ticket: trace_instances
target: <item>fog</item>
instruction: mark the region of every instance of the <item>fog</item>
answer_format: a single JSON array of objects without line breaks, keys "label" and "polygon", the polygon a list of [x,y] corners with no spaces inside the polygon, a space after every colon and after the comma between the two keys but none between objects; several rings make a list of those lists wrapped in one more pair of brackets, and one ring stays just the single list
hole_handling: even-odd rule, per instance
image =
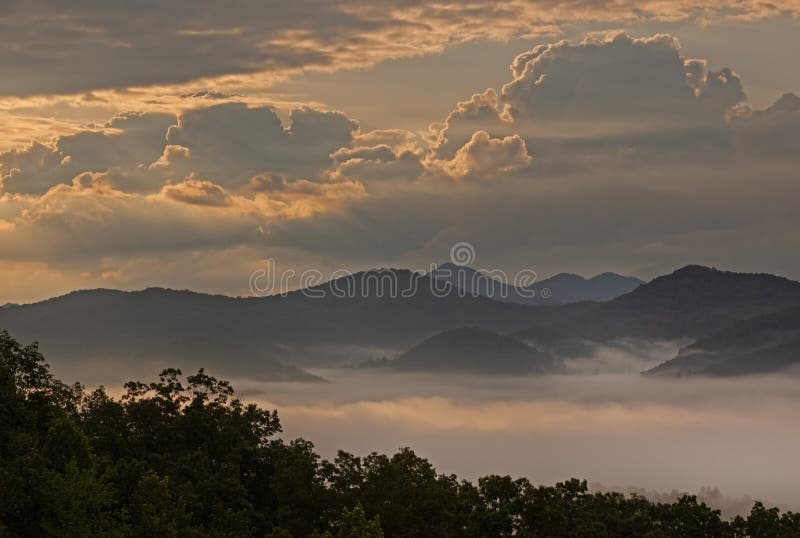
[{"label": "fog", "polygon": [[329,383],[257,383],[241,379],[234,382],[243,397],[278,409],[287,439],[302,437],[314,442],[322,457],[331,458],[340,449],[362,455],[372,451],[391,452],[408,445],[442,471],[470,479],[492,473],[525,476],[540,484],[576,477],[617,489],[632,488],[654,492],[704,492],[702,496],[728,513],[750,509],[752,498],[796,509],[800,508],[800,468],[797,464],[800,440],[797,418],[800,414],[800,379],[793,376],[714,379],[655,379],[632,372],[515,378],[397,374],[378,370],[317,370]]},{"label": "fog", "polygon": [[[279,411],[285,440],[300,437],[312,441],[323,458],[332,459],[340,449],[362,456],[373,451],[391,453],[406,445],[433,463],[439,471],[473,480],[486,474],[508,474],[548,485],[572,477],[586,479],[594,488],[643,493],[655,500],[668,500],[684,492],[695,494],[728,516],[749,511],[754,500],[800,511],[800,465],[796,464],[800,446],[800,373],[729,378],[656,378],[639,374],[674,355],[683,342],[647,343],[624,341],[596,348],[593,357],[566,360],[566,374],[518,377],[401,373],[382,368],[333,368],[309,370],[327,382],[265,382],[242,376],[231,379],[239,397]],[[89,385],[102,382],[116,395],[126,379],[151,379],[158,370],[155,363],[133,361],[129,364],[71,364],[65,379],[90,379]]]}]

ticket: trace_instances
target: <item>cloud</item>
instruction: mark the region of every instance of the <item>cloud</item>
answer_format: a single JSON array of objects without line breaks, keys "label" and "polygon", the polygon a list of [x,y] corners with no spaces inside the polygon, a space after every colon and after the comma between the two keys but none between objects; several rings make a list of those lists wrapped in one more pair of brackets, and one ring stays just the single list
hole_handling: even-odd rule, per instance
[{"label": "cloud", "polygon": [[470,100],[459,102],[442,125],[432,125],[435,135],[435,139],[432,147],[438,156],[444,158],[452,158],[456,152],[460,148],[471,139],[474,132],[483,130],[496,136],[511,132],[510,118],[503,116],[499,108],[497,92],[491,88],[484,92],[474,94]]},{"label": "cloud", "polygon": [[407,182],[415,180],[426,172],[426,167],[423,161],[425,152],[421,149],[395,150],[384,144],[380,144],[376,146],[359,146],[342,148],[331,155],[336,166],[327,175],[332,180],[352,179],[368,184],[377,181],[400,181]]},{"label": "cloud", "polygon": [[720,120],[726,111],[746,99],[739,80],[728,68],[718,73],[708,71],[705,62],[684,59],[679,53],[679,44],[676,38],[663,34],[645,38],[633,38],[621,31],[599,36],[590,36],[577,45],[566,41],[536,48],[517,57],[512,65],[513,80],[502,87],[501,100],[510,117],[516,121],[545,122],[565,122],[578,119],[588,122],[608,120],[634,120],[639,123],[663,121],[692,123],[696,121]]},{"label": "cloud", "polygon": [[209,181],[194,179],[189,179],[174,185],[167,185],[162,189],[162,193],[165,197],[173,200],[190,204],[216,207],[231,206],[231,201],[230,197],[223,188]]},{"label": "cloud", "polygon": [[171,198],[166,195],[145,195],[120,191],[109,185],[101,174],[86,174],[76,177],[71,185],[61,185],[54,187],[41,197],[23,199],[23,209],[11,219],[15,226],[14,233],[0,233],[0,258],[6,260],[47,261],[58,264],[66,260],[101,258],[105,256],[125,256],[135,254],[199,249],[222,248],[251,240],[259,235],[257,213],[188,203]]},{"label": "cloud", "polygon": [[321,213],[337,211],[364,197],[363,186],[354,182],[320,184],[305,180],[291,180],[267,192],[258,192],[250,196],[231,193],[211,181],[194,178],[166,185],[156,193],[127,192],[117,189],[108,173],[87,173],[76,176],[70,185],[57,185],[41,196],[13,195],[7,194],[0,197],[0,260],[23,262],[46,262],[56,267],[80,262],[91,265],[113,257],[118,260],[193,251],[200,255],[242,246],[265,247],[271,228],[277,223],[310,218]]},{"label": "cloud", "polygon": [[183,99],[200,99],[219,100],[238,97],[236,95],[232,95],[218,90],[200,90],[192,92],[186,93],[179,95]]},{"label": "cloud", "polygon": [[485,131],[476,131],[470,141],[458,150],[453,159],[442,164],[443,171],[455,180],[460,180],[472,178],[489,179],[495,179],[506,174],[519,171],[528,167],[532,164],[533,158],[528,154],[525,141],[517,135],[500,138],[493,138]]},{"label": "cloud", "polygon": [[[639,39],[615,32],[591,36],[579,43],[562,42],[540,46],[518,56],[511,67],[513,79],[498,93],[490,88],[457,105],[443,123],[434,125],[429,143],[405,154],[408,166],[399,173],[400,152],[387,143],[366,144],[360,139],[333,154],[335,167],[331,177],[358,179],[371,194],[349,212],[320,215],[318,220],[277,226],[271,239],[280,244],[359,264],[416,263],[421,267],[445,254],[452,243],[467,238],[480,249],[483,266],[529,268],[532,260],[542,275],[579,264],[596,273],[612,267],[625,271],[657,266],[664,272],[691,259],[718,265],[741,267],[747,258],[733,237],[749,229],[747,243],[760,257],[745,269],[784,266],[783,273],[800,271],[798,264],[787,265],[785,256],[767,252],[758,236],[786,237],[794,218],[789,200],[800,193],[795,180],[796,156],[788,152],[797,139],[796,101],[789,95],[767,111],[749,111],[741,80],[732,69],[709,70],[705,60],[684,58],[676,38],[662,34]],[[777,162],[772,155],[780,147],[787,162]],[[758,143],[748,141],[748,136],[763,136]],[[403,178],[390,184],[375,180]],[[714,241],[714,248],[700,246]]]},{"label": "cloud", "polygon": [[500,9],[490,0],[459,0],[430,4],[402,0],[374,3],[358,0],[304,0],[278,5],[233,0],[222,7],[210,0],[195,1],[188,10],[180,0],[170,0],[148,9],[122,0],[96,1],[67,6],[54,0],[33,3],[13,2],[0,22],[0,31],[11,46],[0,48],[0,62],[9,69],[0,84],[0,94],[17,95],[78,93],[105,88],[123,88],[205,81],[229,82],[234,75],[242,81],[255,76],[261,84],[303,69],[336,69],[367,66],[383,60],[437,52],[455,43],[550,35],[576,23],[620,24],[625,22],[694,20],[703,24],[727,18],[754,19],[800,13],[800,6],[793,0],[777,6],[755,0],[709,0],[702,2],[646,0],[566,2],[511,0]]},{"label": "cloud", "polygon": [[756,157],[796,160],[800,150],[800,97],[794,94],[786,93],[779,98],[776,102],[765,110],[745,111],[734,119],[733,123],[736,152],[736,156],[752,158]]},{"label": "cloud", "polygon": [[336,182],[316,182],[302,179],[290,180],[282,176],[268,175],[252,177],[249,187],[255,194],[255,202],[268,205],[274,216],[282,220],[306,219],[316,215],[339,212],[341,209],[356,205],[367,196],[362,184],[356,181],[348,180]]},{"label": "cloud", "polygon": [[158,113],[120,113],[104,124],[73,134],[57,138],[52,144],[33,143],[27,147],[0,153],[0,192],[41,195],[58,184],[70,184],[73,178],[84,172],[105,173],[118,189],[130,192],[157,192],[164,184],[178,182],[193,175],[208,178],[223,186],[236,188],[245,185],[253,175],[273,172],[293,178],[319,178],[332,162],[330,154],[351,143],[358,132],[358,123],[341,113],[304,107],[290,111],[290,124],[285,128],[276,111],[269,107],[250,107],[239,101],[186,110],[178,116]]},{"label": "cloud", "polygon": [[170,154],[162,158],[163,172],[180,178],[191,172],[214,178],[219,184],[234,186],[245,184],[250,177],[256,174],[269,172],[313,179],[331,164],[330,154],[350,143],[358,128],[357,123],[341,113],[322,111],[306,107],[290,111],[290,126],[284,127],[276,111],[269,107],[249,107],[245,104],[234,102],[186,111],[178,119],[178,124],[170,127],[166,134]]},{"label": "cloud", "polygon": [[169,114],[132,112],[119,114],[98,128],[60,137],[50,146],[36,142],[23,149],[15,149],[0,154],[0,180],[2,192],[34,194],[42,194],[55,185],[70,183],[73,177],[82,172],[103,172],[113,168],[132,169],[139,165],[152,163],[164,151],[165,142],[164,134],[169,126],[175,123],[175,116]]},{"label": "cloud", "polygon": [[704,60],[688,59],[681,55],[678,39],[662,34],[635,39],[622,31],[589,36],[580,43],[565,41],[539,46],[518,55],[511,64],[512,81],[504,84],[499,94],[492,89],[474,95],[470,100],[458,104],[438,130],[433,148],[439,158],[452,158],[477,130],[482,130],[497,138],[519,134],[540,158],[541,166],[562,169],[597,165],[597,159],[639,161],[674,159],[678,153],[685,158],[707,158],[708,151],[725,151],[730,143],[728,118],[744,105],[746,98],[740,79],[731,69],[709,70]]},{"label": "cloud", "polygon": [[[750,110],[741,81],[732,69],[709,70],[707,60],[684,58],[676,38],[664,35],[638,38],[615,32],[535,47],[514,59],[507,85],[474,94],[425,134],[395,129],[361,131],[357,122],[341,112],[301,107],[287,114],[266,106],[196,96],[180,115],[128,113],[79,133],[0,154],[0,261],[47,265],[64,283],[147,283],[147,274],[160,275],[157,258],[192,259],[216,276],[225,273],[225,252],[238,252],[227,290],[240,293],[248,264],[279,251],[286,266],[323,264],[356,269],[385,265],[422,267],[446,257],[453,242],[468,240],[478,248],[478,265],[513,270],[531,267],[542,275],[565,270],[598,273],[611,269],[648,276],[693,261],[734,268],[800,274],[800,264],[789,254],[797,249],[796,178],[800,99],[788,94],[765,110]],[[183,271],[184,287],[214,282],[214,290],[225,291],[224,277],[202,278]],[[171,268],[169,283],[178,281],[178,268]],[[75,278],[75,270],[92,277]]]},{"label": "cloud", "polygon": [[[48,270],[55,281],[65,283],[115,283],[122,286],[134,279],[145,282],[145,272],[186,276],[187,271],[148,262],[189,253],[212,260],[224,251],[246,252],[252,264],[260,258],[254,253],[267,247],[270,232],[277,223],[309,219],[324,213],[341,211],[367,196],[358,180],[329,178],[321,172],[332,164],[331,154],[358,136],[357,124],[342,114],[304,107],[291,112],[285,128],[274,109],[227,103],[187,111],[180,115],[125,113],[81,133],[60,137],[51,144],[36,144],[1,154],[2,188],[0,192],[0,262],[37,266],[36,275]],[[375,135],[390,140],[393,134]]]}]

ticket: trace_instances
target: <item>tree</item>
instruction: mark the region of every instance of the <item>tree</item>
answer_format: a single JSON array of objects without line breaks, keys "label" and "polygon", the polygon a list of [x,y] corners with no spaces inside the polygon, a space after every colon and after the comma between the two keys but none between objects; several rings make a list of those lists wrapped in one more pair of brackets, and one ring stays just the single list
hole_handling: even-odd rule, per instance
[{"label": "tree", "polygon": [[337,524],[338,529],[336,534],[336,538],[384,538],[384,534],[381,528],[379,517],[377,516],[370,520],[367,518],[363,508],[359,503],[351,510],[343,509],[339,520]]}]

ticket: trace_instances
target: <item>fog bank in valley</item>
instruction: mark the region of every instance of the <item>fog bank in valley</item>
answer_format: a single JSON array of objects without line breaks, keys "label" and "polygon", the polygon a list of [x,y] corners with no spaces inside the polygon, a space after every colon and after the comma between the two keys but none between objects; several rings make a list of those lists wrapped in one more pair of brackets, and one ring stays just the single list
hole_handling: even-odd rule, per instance
[{"label": "fog bank in valley", "polygon": [[[642,493],[655,500],[670,500],[683,491],[697,495],[727,516],[748,511],[754,500],[795,510],[800,509],[800,467],[795,463],[800,441],[795,418],[800,415],[800,377],[797,372],[780,375],[724,378],[658,378],[639,374],[674,355],[683,342],[620,342],[595,348],[592,357],[566,359],[566,374],[539,376],[514,376],[402,373],[386,368],[333,368],[310,370],[326,382],[266,382],[244,375],[230,379],[242,399],[279,410],[286,440],[301,437],[313,442],[323,458],[334,458],[338,449],[361,455],[374,451],[391,453],[406,445],[431,461],[439,471],[470,479],[489,474],[508,474],[547,484],[573,477],[585,478],[593,488]],[[127,374],[146,380],[154,376],[156,364],[134,364],[113,368],[92,368],[89,377],[116,392]],[[85,372],[70,371],[69,379]]]},{"label": "fog bank in valley", "polygon": [[731,513],[749,510],[753,498],[795,509],[800,508],[800,468],[796,464],[800,433],[795,426],[800,407],[800,378],[772,376],[717,379],[655,379],[633,372],[524,377],[425,376],[370,370],[329,370],[315,372],[328,379],[328,383],[259,383],[240,379],[235,382],[245,398],[279,409],[286,438],[303,437],[315,443],[323,457],[332,458],[339,449],[362,455],[372,451],[389,452],[408,445],[444,472],[471,479],[493,473],[526,476],[535,482],[550,483],[576,476],[596,483],[651,492],[700,492],[710,503]]}]

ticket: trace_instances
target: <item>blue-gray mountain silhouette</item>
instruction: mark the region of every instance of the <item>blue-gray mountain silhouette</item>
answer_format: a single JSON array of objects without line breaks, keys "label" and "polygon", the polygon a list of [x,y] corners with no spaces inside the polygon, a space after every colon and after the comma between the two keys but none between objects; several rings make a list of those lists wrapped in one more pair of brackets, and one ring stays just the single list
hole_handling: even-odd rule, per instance
[{"label": "blue-gray mountain silhouette", "polygon": [[[800,304],[800,283],[782,277],[766,274],[728,272],[702,266],[692,265],[655,279],[622,296],[604,303],[576,303],[543,310],[539,321],[531,327],[539,331],[550,328],[565,333],[599,341],[628,337],[653,339],[698,338],[736,322],[759,315],[782,310]],[[525,336],[523,330],[517,336]]]},{"label": "blue-gray mountain silhouette", "polygon": [[513,275],[506,275],[505,279],[498,279],[498,275],[451,263],[446,263],[439,266],[431,272],[431,276],[447,282],[469,294],[487,297],[501,301],[522,304],[564,304],[585,301],[608,301],[633,290],[645,282],[635,277],[628,277],[609,272],[603,273],[588,279],[576,274],[562,273],[526,286],[514,286]]}]

